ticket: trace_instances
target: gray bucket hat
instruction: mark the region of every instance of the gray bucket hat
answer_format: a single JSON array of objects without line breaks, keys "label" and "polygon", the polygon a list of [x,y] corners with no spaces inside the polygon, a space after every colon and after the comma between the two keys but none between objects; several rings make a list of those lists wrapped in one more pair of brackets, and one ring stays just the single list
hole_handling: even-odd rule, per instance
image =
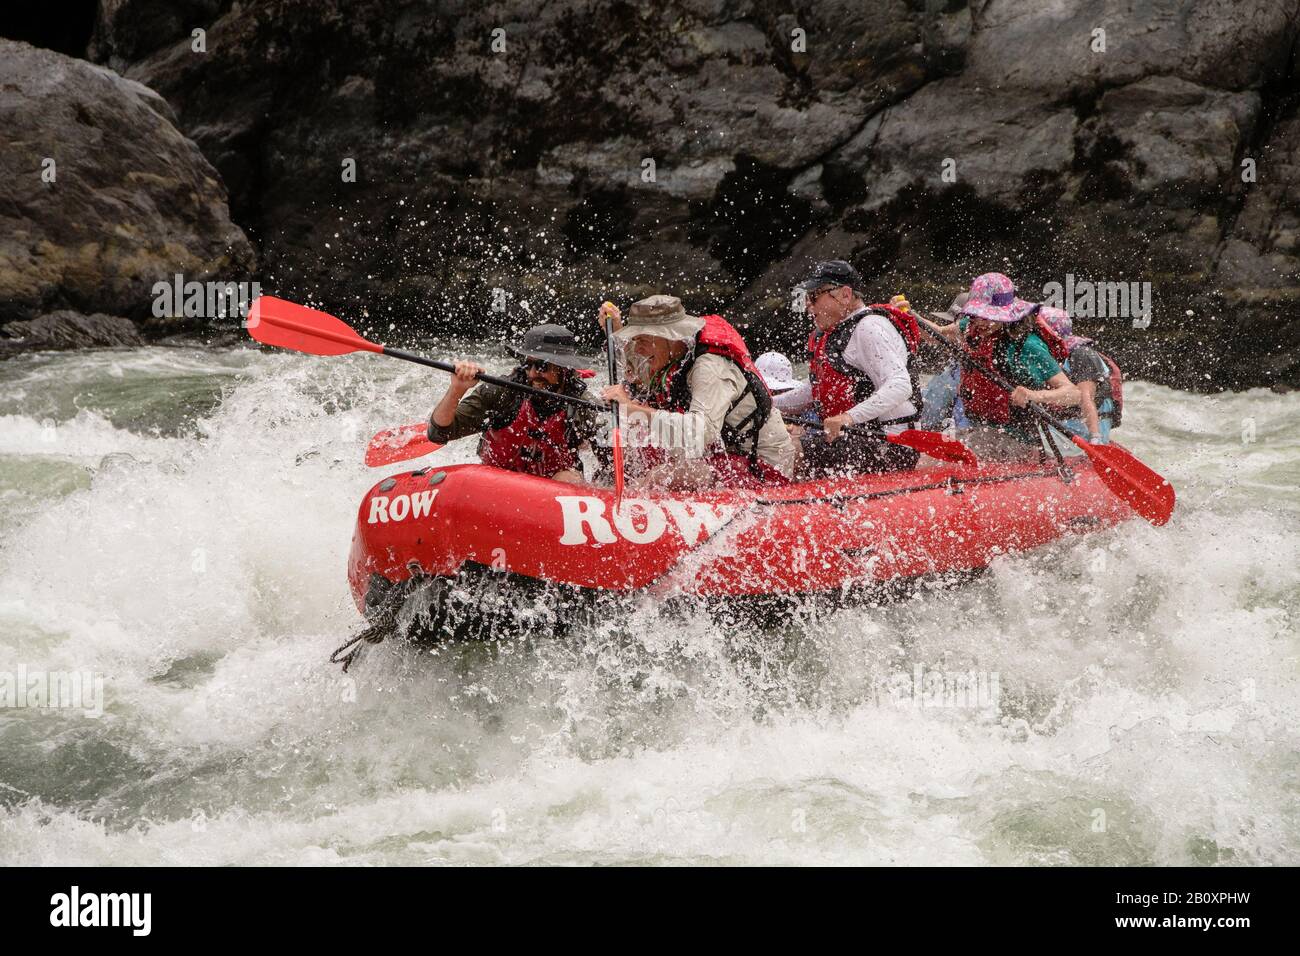
[{"label": "gray bucket hat", "polygon": [[642,335],[654,336],[674,341],[692,342],[705,325],[704,319],[687,313],[678,297],[660,294],[651,296],[634,303],[623,316],[625,325],[614,334],[621,341],[626,341]]},{"label": "gray bucket hat", "polygon": [[945,324],[950,324],[958,320],[971,296],[969,292],[964,292],[957,295],[945,311],[928,313],[930,317]]},{"label": "gray bucket hat", "polygon": [[534,360],[571,369],[587,369],[592,367],[592,362],[578,355],[576,337],[570,330],[557,324],[543,324],[530,329],[521,337],[520,346],[508,349],[512,354],[523,360]]}]

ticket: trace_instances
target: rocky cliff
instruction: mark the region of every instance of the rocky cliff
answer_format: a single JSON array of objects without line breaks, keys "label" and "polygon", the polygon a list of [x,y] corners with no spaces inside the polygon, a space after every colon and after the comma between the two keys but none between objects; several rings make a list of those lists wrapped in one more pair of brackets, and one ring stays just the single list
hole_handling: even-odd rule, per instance
[{"label": "rocky cliff", "polygon": [[[1089,316],[1081,299],[1080,330],[1101,337],[1136,374],[1194,389],[1300,382],[1300,70],[1296,56],[1300,0],[806,0],[666,0],[661,4],[519,0],[478,5],[428,0],[99,0],[84,54],[126,78],[111,81],[143,105],[98,118],[155,157],[98,155],[107,165],[98,180],[124,209],[134,184],[189,177],[164,206],[190,269],[239,270],[244,251],[202,169],[210,161],[229,191],[230,215],[257,247],[263,287],[411,331],[503,328],[549,317],[584,325],[601,297],[674,290],[696,309],[720,310],[748,324],[759,343],[794,345],[805,323],[788,312],[791,279],[813,257],[852,258],[881,297],[900,291],[937,308],[980,271],[1008,271],[1031,299],[1052,282],[1078,291],[1087,281],[1150,294],[1150,315]],[[95,256],[107,300],[62,281],[70,269],[34,255],[0,260],[0,309],[24,319],[37,303],[137,316],[124,275],[146,280],[154,263]],[[64,83],[52,100],[11,103],[12,74],[34,56],[6,44],[1,89],[31,137],[80,133],[75,115],[89,82]],[[32,230],[41,211],[21,204],[5,232]],[[38,168],[37,147],[5,153],[24,172]],[[102,215],[85,223],[86,235],[122,236]],[[167,108],[203,157],[183,156]],[[103,70],[64,59],[59,69],[110,80]],[[76,237],[52,239],[55,249],[81,248]],[[68,123],[44,122],[60,102]]]},{"label": "rocky cliff", "polygon": [[[246,271],[254,265],[254,250],[229,216],[226,194],[218,175],[193,142],[176,130],[174,113],[163,98],[144,85],[99,66],[20,43],[0,40],[0,125],[5,137],[0,167],[0,321],[60,316],[59,309],[97,315],[99,331],[89,339],[107,345],[115,338],[104,319],[120,315],[165,328],[167,322],[153,322],[150,290],[155,281],[175,271],[204,276]],[[12,327],[8,333],[29,341],[44,324]],[[67,344],[76,340],[77,322],[49,341]],[[118,340],[131,341],[135,330],[128,326]]]}]

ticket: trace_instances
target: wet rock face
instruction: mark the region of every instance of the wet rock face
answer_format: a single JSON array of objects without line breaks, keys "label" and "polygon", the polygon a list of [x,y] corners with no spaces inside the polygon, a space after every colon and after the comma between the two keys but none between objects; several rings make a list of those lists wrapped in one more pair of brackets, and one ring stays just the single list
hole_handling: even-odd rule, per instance
[{"label": "wet rock face", "polygon": [[127,347],[143,345],[144,341],[137,327],[130,319],[102,314],[85,315],[64,309],[32,320],[11,322],[0,328],[0,354],[11,354],[22,351],[75,349],[98,347]]},{"label": "wet rock face", "polygon": [[[543,309],[557,320],[589,324],[592,297],[671,290],[702,303],[726,303],[813,227],[825,206],[820,182],[805,196],[791,191],[792,182],[887,103],[895,102],[926,81],[926,24],[907,0],[847,4],[827,15],[818,4],[804,23],[769,4],[499,3],[486,6],[370,0],[345,4],[283,0],[231,10],[206,25],[208,54],[195,55],[184,37],[130,66],[128,74],[163,92],[230,187],[233,216],[260,242],[267,280],[286,295],[321,295],[344,311],[390,309],[400,318],[428,317],[473,331],[485,323],[529,325]],[[504,288],[514,306],[505,314],[492,313],[493,288]],[[805,53],[807,36],[834,33],[816,58]],[[355,164],[355,182],[344,181],[349,160]]]},{"label": "wet rock face", "polygon": [[203,27],[217,16],[231,9],[232,0],[98,0],[88,52],[89,59],[118,69],[166,44],[190,37],[193,29]]},{"label": "wet rock face", "polygon": [[149,316],[152,284],[179,271],[197,277],[246,271],[253,266],[253,252],[241,230],[230,221],[221,181],[196,146],[173,126],[171,109],[159,95],[102,67],[20,43],[0,40],[3,80],[0,84],[0,129],[5,130],[5,148],[0,153],[0,319],[29,319],[58,307],[144,319]]},{"label": "wet rock face", "polygon": [[[1153,316],[1079,316],[1081,330],[1101,337],[1135,373],[1191,388],[1300,380],[1295,324],[1300,263],[1293,209],[1300,206],[1293,134],[1300,96],[1296,51],[1300,0],[851,0],[786,5],[760,0],[671,0],[656,4],[586,0],[511,0],[472,6],[429,0],[181,0],[101,0],[91,54],[161,93],[230,189],[232,216],[261,247],[264,286],[411,327],[470,332],[533,324],[542,315],[583,327],[600,298],[671,290],[697,310],[720,310],[750,324],[756,344],[797,348],[807,321],[788,312],[790,284],[811,257],[852,258],[880,298],[905,290],[920,304],[944,305],[973,275],[995,268],[1012,274],[1030,299],[1053,281],[1151,282]],[[205,30],[206,53],[193,50],[192,29]]]}]

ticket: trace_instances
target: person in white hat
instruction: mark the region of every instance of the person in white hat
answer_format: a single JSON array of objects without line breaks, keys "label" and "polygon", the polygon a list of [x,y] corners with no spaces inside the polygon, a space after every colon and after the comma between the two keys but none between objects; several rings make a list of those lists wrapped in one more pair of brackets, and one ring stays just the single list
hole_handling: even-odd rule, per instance
[{"label": "person in white hat", "polygon": [[650,469],[640,484],[678,489],[707,486],[749,486],[785,482],[793,472],[794,447],[779,414],[773,414],[771,396],[739,333],[720,316],[690,316],[676,296],[654,295],[632,304],[624,322],[618,308],[608,304],[600,308],[600,323],[613,322],[618,340],[631,345],[632,389],[623,384],[607,386],[601,397],[620,403],[628,420],[648,423],[651,447],[639,449]]},{"label": "person in white hat", "polygon": [[799,387],[802,383],[794,377],[792,364],[787,356],[778,352],[765,352],[755,360],[755,364],[769,390],[774,396],[779,395]]}]

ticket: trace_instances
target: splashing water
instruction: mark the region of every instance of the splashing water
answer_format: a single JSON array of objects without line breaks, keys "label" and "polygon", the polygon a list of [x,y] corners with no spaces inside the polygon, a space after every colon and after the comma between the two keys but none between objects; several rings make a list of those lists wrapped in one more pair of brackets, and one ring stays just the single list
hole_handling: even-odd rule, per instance
[{"label": "splashing water", "polygon": [[[325,360],[241,350],[154,349],[16,358],[0,369],[0,673],[81,672],[102,679],[102,716],[76,708],[0,707],[0,863],[66,864],[731,862],[1192,864],[1300,862],[1300,686],[1295,622],[1300,590],[1300,396],[1253,392],[1205,398],[1134,383],[1122,440],[1177,485],[1181,506],[1165,529],[1137,523],[997,561],[987,574],[958,588],[923,587],[895,604],[807,612],[781,627],[737,629],[710,613],[666,612],[643,601],[577,639],[447,645],[420,655],[380,645],[346,676],[324,660],[359,624],[343,574],[357,502],[379,474],[360,463],[370,434],[426,415],[447,379],[365,356]],[[961,706],[923,691],[946,674],[979,674],[981,693]],[[440,450],[433,463],[472,460],[473,441]]]}]

